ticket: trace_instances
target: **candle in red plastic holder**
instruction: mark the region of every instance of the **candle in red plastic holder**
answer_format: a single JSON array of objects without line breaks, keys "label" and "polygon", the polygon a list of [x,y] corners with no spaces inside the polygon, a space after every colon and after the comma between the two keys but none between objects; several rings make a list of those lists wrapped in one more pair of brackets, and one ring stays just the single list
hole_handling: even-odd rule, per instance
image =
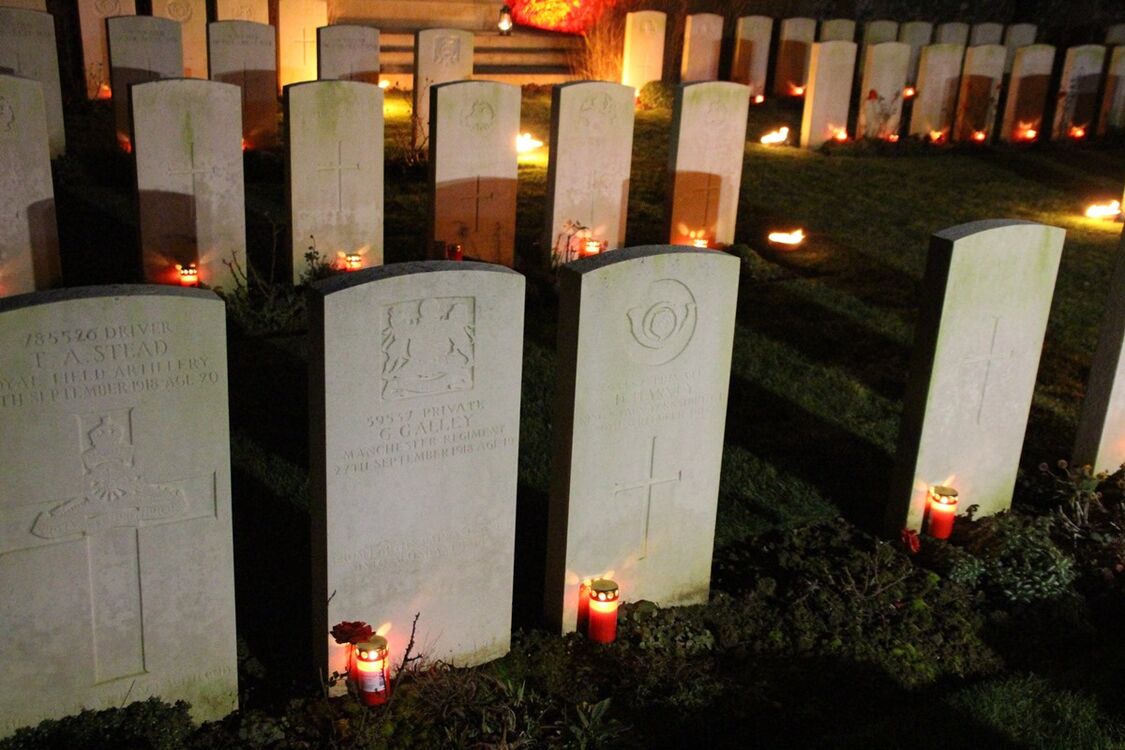
[{"label": "candle in red plastic holder", "polygon": [[375,635],[369,640],[353,645],[355,672],[353,681],[362,702],[370,706],[385,704],[390,694],[389,668],[387,654],[387,641],[384,637]]},{"label": "candle in red plastic holder", "polygon": [[952,488],[938,485],[931,488],[929,492],[928,507],[928,520],[927,533],[932,537],[938,539],[947,539],[951,535],[958,504],[958,491]]},{"label": "candle in red plastic holder", "polygon": [[446,259],[453,261],[463,261],[463,245],[455,243],[446,244]]},{"label": "candle in red plastic holder", "polygon": [[588,588],[588,603],[589,609],[587,631],[587,636],[590,640],[600,643],[611,643],[616,639],[618,602],[619,592],[617,583],[609,579],[599,578],[591,582]]}]

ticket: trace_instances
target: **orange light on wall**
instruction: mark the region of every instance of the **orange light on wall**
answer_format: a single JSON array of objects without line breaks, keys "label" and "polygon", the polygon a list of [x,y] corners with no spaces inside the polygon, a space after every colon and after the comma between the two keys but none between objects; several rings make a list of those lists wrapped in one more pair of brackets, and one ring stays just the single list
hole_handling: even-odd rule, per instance
[{"label": "orange light on wall", "polygon": [[1086,137],[1087,133],[1086,129],[1084,125],[1072,125],[1068,131],[1068,137],[1074,140],[1080,140]]},{"label": "orange light on wall", "polygon": [[445,250],[445,254],[446,260],[457,261],[463,261],[463,246],[458,243],[451,243],[446,245]]},{"label": "orange light on wall", "polygon": [[768,239],[771,244],[784,246],[789,248],[799,246],[804,240],[806,236],[803,229],[799,228],[788,232],[782,231],[776,231],[768,233]]},{"label": "orange light on wall", "polygon": [[795,97],[799,97],[804,96],[806,87],[803,85],[797,85],[790,82],[788,85],[788,89],[791,96]]},{"label": "orange light on wall", "polygon": [[186,266],[179,264],[175,266],[179,274],[180,285],[186,287],[194,287],[198,285],[199,279],[199,275],[198,268],[194,262]]},{"label": "orange light on wall", "polygon": [[836,142],[846,142],[848,139],[848,134],[845,128],[839,128],[834,130],[832,137]]},{"label": "orange light on wall", "polygon": [[938,485],[930,488],[928,500],[928,520],[927,533],[932,537],[938,539],[947,539],[951,535],[958,504],[958,491],[948,486]]},{"label": "orange light on wall", "polygon": [[766,97],[762,94],[758,94],[753,97],[753,104],[759,104],[764,103]]},{"label": "orange light on wall", "polygon": [[589,607],[587,630],[587,636],[590,640],[600,643],[610,643],[615,640],[617,627],[617,614],[619,603],[619,591],[617,583],[610,579],[600,578],[594,580],[586,587]]},{"label": "orange light on wall", "polygon": [[787,143],[789,135],[789,127],[783,126],[778,129],[767,133],[760,138],[760,142],[765,145],[777,145]]},{"label": "orange light on wall", "polygon": [[369,640],[353,645],[356,671],[353,681],[362,702],[370,706],[385,704],[390,696],[390,685],[387,646],[387,641],[383,636],[374,635]]},{"label": "orange light on wall", "polygon": [[903,89],[902,95],[904,99],[910,99],[916,96],[917,92],[913,86],[908,86]]},{"label": "orange light on wall", "polygon": [[978,143],[986,141],[987,137],[986,131],[978,130],[974,130],[971,137],[973,141]]},{"label": "orange light on wall", "polygon": [[99,100],[112,99],[112,91],[110,86],[106,83],[103,83],[99,85],[95,98]]},{"label": "orange light on wall", "polygon": [[1103,220],[1104,219],[1113,219],[1121,214],[1121,203],[1116,200],[1112,200],[1105,203],[1091,205],[1086,208],[1085,215],[1087,218]]}]

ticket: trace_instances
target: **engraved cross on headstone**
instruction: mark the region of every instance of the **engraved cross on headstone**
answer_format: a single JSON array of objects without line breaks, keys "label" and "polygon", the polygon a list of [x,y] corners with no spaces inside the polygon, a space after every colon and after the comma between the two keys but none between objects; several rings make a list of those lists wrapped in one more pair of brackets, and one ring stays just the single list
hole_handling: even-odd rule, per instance
[{"label": "engraved cross on headstone", "polygon": [[[703,216],[701,226],[692,228],[708,232],[712,229],[712,224],[717,218],[718,200],[721,194],[722,180],[717,174],[707,173],[705,185],[688,191],[691,196],[698,196],[702,198],[703,206]],[[714,200],[717,215],[712,216],[712,204]]]},{"label": "engraved cross on headstone", "polygon": [[638,490],[644,490],[646,495],[642,518],[641,548],[637,560],[645,559],[648,551],[650,526],[654,487],[665,484],[678,483],[682,480],[682,470],[676,471],[675,475],[661,478],[656,477],[656,448],[657,436],[652,437],[647,478],[635,484],[629,485],[616,484],[613,493],[615,497],[623,493]]},{"label": "engraved cross on headstone", "polygon": [[343,186],[342,188],[343,174],[346,171],[360,171],[360,166],[358,162],[353,165],[345,166],[342,161],[342,141],[338,140],[335,164],[316,168],[318,172],[325,172],[336,171],[336,185],[337,211],[342,212],[342,202]]},{"label": "engraved cross on headstone", "polygon": [[984,363],[984,373],[981,382],[979,397],[976,410],[975,423],[980,424],[986,399],[988,388],[992,374],[994,363],[1004,361],[1011,361],[1017,357],[1014,349],[1006,353],[996,353],[1000,318],[994,317],[988,353],[981,357],[968,357],[962,361],[962,366],[979,365]]},{"label": "engraved cross on headstone", "polygon": [[310,39],[308,34],[309,30],[307,26],[303,26],[301,30],[301,39],[294,40],[290,43],[301,45],[302,53],[302,65],[306,65],[309,63],[308,58],[309,45],[316,46],[315,31],[312,39]]},{"label": "engraved cross on headstone", "polygon": [[473,232],[479,231],[479,226],[482,200],[489,201],[497,197],[494,190],[487,193],[481,193],[481,176],[477,175],[475,179],[474,190],[473,195],[461,197],[457,200],[464,202],[473,201],[474,217]]},{"label": "engraved cross on headstone", "polygon": [[210,170],[198,167],[196,164],[194,149],[194,141],[188,143],[189,152],[187,168],[177,171],[169,170],[169,175],[176,176],[190,176],[191,180],[191,188],[190,193],[192,197],[190,204],[190,219],[193,229],[196,230],[196,223],[198,195],[197,191],[198,183],[198,179],[200,175],[207,174]]},{"label": "engraved cross on headstone", "polygon": [[81,543],[85,548],[86,566],[73,574],[87,580],[90,607],[94,685],[146,673],[142,585],[144,557],[140,543],[143,528],[217,517],[214,474],[154,483],[144,477],[132,438],[132,408],[104,414],[78,415],[81,478],[70,498],[0,508],[0,557],[55,545]]}]

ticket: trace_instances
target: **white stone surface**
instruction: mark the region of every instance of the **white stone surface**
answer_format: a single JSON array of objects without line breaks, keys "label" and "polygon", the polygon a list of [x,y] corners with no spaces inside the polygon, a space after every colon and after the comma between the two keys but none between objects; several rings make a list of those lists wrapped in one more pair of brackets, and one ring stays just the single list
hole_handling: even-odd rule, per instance
[{"label": "white stone surface", "polygon": [[1125,45],[1118,45],[1110,50],[1110,60],[1106,73],[1106,81],[1099,120],[1098,135],[1105,135],[1112,131],[1118,131],[1125,130]]},{"label": "white stone surface", "polygon": [[413,142],[416,147],[427,146],[431,119],[430,110],[430,87],[443,83],[471,79],[473,70],[474,45],[472,32],[456,29],[422,29],[415,34],[413,77],[414,84],[413,97]]},{"label": "white stone surface", "polygon": [[803,95],[808,77],[808,69],[812,45],[815,39],[816,29],[816,19],[799,17],[783,19],[780,24],[778,38],[778,48],[774,72],[774,95],[780,97],[793,97]]},{"label": "white stone surface", "polygon": [[930,44],[933,36],[933,24],[923,21],[912,21],[904,23],[900,26],[898,40],[911,46],[911,54],[907,80],[908,84],[914,84],[917,80],[920,56],[922,48]]},{"label": "white stone surface", "polygon": [[248,21],[265,24],[269,24],[269,0],[216,0],[216,21],[237,20]]},{"label": "white stone surface", "polygon": [[430,240],[462,245],[465,257],[511,266],[514,262],[517,167],[516,139],[518,135],[521,93],[518,86],[488,81],[460,81],[432,86],[430,159],[431,187]]},{"label": "white stone surface", "polygon": [[735,43],[731,77],[733,82],[749,85],[751,96],[765,95],[773,24],[773,19],[766,16],[746,16],[738,19],[735,32]]},{"label": "white stone surface", "polygon": [[991,22],[983,22],[972,25],[970,29],[969,46],[994,45],[1001,44],[1003,38],[1004,28],[1003,24]]},{"label": "white stone surface", "polygon": [[277,0],[277,30],[279,87],[283,87],[292,83],[317,80],[317,29],[328,24],[326,0]]},{"label": "white stone surface", "polygon": [[130,110],[131,87],[145,82],[182,76],[181,25],[168,19],[145,16],[110,17],[106,22],[109,50],[111,87],[114,93],[113,101],[117,142],[127,152],[132,149]]},{"label": "white stone surface", "polygon": [[1093,354],[1086,394],[1079,419],[1073,461],[1077,465],[1091,465],[1095,472],[1116,472],[1125,461],[1125,360],[1122,356],[1125,343],[1125,264],[1123,260],[1124,244],[1119,250],[1101,323],[1097,344]]},{"label": "white stone surface", "polygon": [[465,667],[504,656],[510,645],[525,281],[521,275],[495,265],[443,262],[395,264],[315,283],[310,299],[310,450],[313,538],[313,622],[319,638],[317,664],[343,672],[346,650],[331,639],[328,630],[336,622],[360,620],[386,627],[391,662],[401,662],[416,613],[415,653],[429,663],[439,660]]},{"label": "white stone surface", "polygon": [[801,147],[812,149],[835,137],[838,131],[847,129],[857,45],[851,42],[827,42],[814,44],[810,61],[808,86],[803,109],[800,142]]},{"label": "white stone surface", "polygon": [[4,668],[0,674],[0,737],[23,725],[91,709],[114,708],[155,695],[168,702],[189,700],[195,720],[215,720],[237,708],[237,683],[224,304],[212,292],[132,285],[56,290],[0,300],[0,558],[0,585],[6,604],[0,611],[5,642]]},{"label": "white stone surface", "polygon": [[585,233],[576,226],[584,227],[590,238],[605,243],[605,250],[621,248],[625,240],[634,120],[634,90],[630,87],[608,82],[581,81],[556,86],[553,91],[551,135],[548,166],[546,232],[542,246],[550,249],[552,266],[576,260]]},{"label": "white stone surface", "polygon": [[856,130],[856,138],[885,139],[899,132],[903,103],[903,90],[906,85],[911,53],[910,45],[899,42],[886,42],[869,46],[860,91]]},{"label": "white stone surface", "polygon": [[856,23],[854,20],[845,18],[836,18],[822,21],[820,25],[818,40],[822,42],[829,41],[855,41]]},{"label": "white stone surface", "polygon": [[722,43],[723,19],[721,15],[709,13],[690,14],[686,17],[683,50],[681,62],[681,82],[717,80],[718,76],[719,62]]},{"label": "white stone surface", "polygon": [[47,123],[41,86],[37,81],[0,73],[0,214],[6,218],[0,224],[0,297],[50,288],[58,283],[61,277],[59,258],[55,207],[48,141]]},{"label": "white stone surface", "polygon": [[132,15],[136,13],[134,0],[78,0],[78,10],[82,47],[83,62],[88,99],[99,99],[110,98],[111,94],[110,70],[106,26],[106,19],[115,16]]},{"label": "white stone surface", "polygon": [[1059,88],[1051,136],[1052,140],[1068,139],[1071,127],[1082,127],[1088,134],[1096,124],[1098,105],[1097,97],[1107,49],[1101,45],[1082,45],[1067,49],[1059,82]]},{"label": "white stone surface", "polygon": [[380,35],[379,30],[372,27],[348,24],[340,24],[322,27],[317,31],[318,51],[318,80],[345,80],[377,84],[379,80],[379,44]]},{"label": "white stone surface", "polygon": [[619,583],[622,601],[650,600],[662,606],[703,603],[708,597],[739,272],[738,258],[722,252],[663,246],[635,247],[570,264],[560,271],[560,300],[552,481],[548,527],[546,617],[562,633],[575,630],[580,581],[606,574]]},{"label": "white stone surface", "polygon": [[919,299],[921,304],[901,422],[887,528],[922,528],[927,492],[934,485],[951,486],[960,493],[960,513],[975,504],[983,517],[1010,507],[1065,231],[1058,228],[1029,222],[989,220],[952,227],[933,235]]},{"label": "white stone surface", "polygon": [[1038,27],[1034,24],[1028,23],[1018,23],[1007,26],[1004,33],[1004,44],[1007,50],[1007,55],[1005,69],[1006,74],[1011,72],[1014,59],[1017,49],[1035,44],[1038,31]]},{"label": "white stone surface", "polygon": [[899,25],[897,21],[889,20],[875,20],[865,23],[863,34],[862,45],[858,53],[858,71],[862,72],[866,68],[867,50],[873,45],[897,41],[899,30]]},{"label": "white stone surface", "polygon": [[1036,140],[1042,139],[1045,134],[1044,120],[1055,53],[1055,48],[1050,45],[1028,45],[1019,48],[1016,52],[1011,70],[1003,119],[999,137],[1004,142],[1018,142],[1028,140],[1024,135],[1029,129],[1036,131]]},{"label": "white stone surface", "polygon": [[933,44],[923,48],[920,56],[915,98],[913,103],[909,134],[914,136],[929,137],[934,133],[940,133],[943,139],[948,139],[952,131],[956,110],[956,103],[960,84],[962,60],[966,48],[958,44]]},{"label": "white stone surface", "polygon": [[363,268],[383,264],[384,194],[384,145],[383,91],[372,84],[348,81],[318,81],[292,85],[286,89],[286,120],[288,124],[289,184],[293,280],[295,284],[307,269],[304,255],[313,249],[335,266],[342,267],[348,254],[359,254]]},{"label": "white stone surface", "polygon": [[0,6],[45,12],[47,11],[46,0],[2,0]]},{"label": "white stone surface", "polygon": [[241,146],[240,89],[235,85],[195,79],[177,79],[136,85],[132,92],[136,167],[139,202],[139,228],[144,276],[149,282],[179,284],[177,265],[197,264],[199,282],[210,287],[233,291],[232,261],[245,266],[246,239],[243,164]]},{"label": "white stone surface", "polygon": [[667,17],[665,13],[658,11],[638,11],[627,13],[625,27],[622,72],[622,84],[633,87],[638,93],[647,82],[663,80],[663,60]]},{"label": "white stone surface", "polygon": [[208,38],[209,48],[209,74],[211,80],[240,86],[243,139],[245,148],[252,150],[266,148],[276,145],[278,137],[278,110],[275,30],[272,26],[251,21],[229,20],[209,24]]},{"label": "white stone surface", "polygon": [[208,65],[207,58],[207,0],[152,0],[152,15],[170,19],[180,24],[183,53],[183,77],[207,78]]},{"label": "white stone surface", "polygon": [[694,84],[682,84],[677,90],[673,113],[669,167],[672,184],[669,221],[669,244],[690,246],[695,239],[704,238],[710,247],[722,247],[733,243],[746,141],[746,128],[750,93],[748,87],[730,82],[703,82]]},{"label": "white stone surface", "polygon": [[939,24],[935,27],[934,38],[934,44],[957,44],[963,46],[967,46],[969,41],[970,29],[968,24],[960,22],[948,22]]},{"label": "white stone surface", "polygon": [[[1001,44],[968,47],[965,54],[953,133],[953,141],[979,143],[990,143],[994,136],[996,114],[1003,77],[1006,50]],[[984,139],[980,139],[977,133],[984,133]]]},{"label": "white stone surface", "polygon": [[58,59],[55,37],[53,16],[39,11],[0,7],[0,71],[6,71],[38,81],[42,87],[48,127],[48,139],[52,158],[65,154],[65,134]]}]

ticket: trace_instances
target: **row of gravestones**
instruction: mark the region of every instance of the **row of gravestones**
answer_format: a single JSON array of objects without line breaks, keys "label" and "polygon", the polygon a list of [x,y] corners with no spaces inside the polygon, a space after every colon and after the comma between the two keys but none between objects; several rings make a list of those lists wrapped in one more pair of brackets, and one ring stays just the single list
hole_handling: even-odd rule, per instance
[{"label": "row of gravestones", "polygon": [[[0,619],[9,648],[0,682],[0,735],[37,720],[154,696],[190,700],[199,719],[222,717],[237,703],[225,321],[223,303],[210,291],[157,286],[118,286],[39,292],[0,301]],[[329,636],[329,625],[344,620],[378,622],[396,659],[413,637],[426,659],[470,666],[504,655],[510,644],[524,307],[524,277],[500,266],[439,261],[390,265],[319,282],[310,289],[310,439],[313,643],[317,665],[342,673],[347,655]],[[575,630],[580,581],[604,574],[619,582],[624,598],[674,605],[707,601],[735,321],[740,262],[726,253],[667,246],[633,248],[575,262],[562,268],[544,613],[560,633]],[[1009,506],[1065,232],[1028,222],[986,221],[935,234],[930,248],[888,516],[889,529],[921,526],[929,486],[949,483],[986,515]],[[1104,469],[1125,459],[1125,379],[1121,358],[1125,319],[1125,263],[1119,263],[1084,410],[1076,457]]]},{"label": "row of gravestones", "polygon": [[[774,94],[781,97],[806,97],[800,145],[814,148],[828,140],[848,138],[857,58],[860,80],[854,137],[897,140],[905,101],[914,98],[909,134],[937,141],[992,142],[1004,78],[1011,76],[999,138],[1009,142],[1031,142],[1046,133],[1042,120],[1049,104],[1048,89],[1055,62],[1055,47],[1035,43],[1037,28],[1032,24],[968,24],[915,22],[872,21],[865,25],[862,47],[854,43],[856,23],[844,18],[822,22],[818,39],[816,20],[795,17],[780,22],[774,74]],[[1062,67],[1055,115],[1049,134],[1052,139],[1081,138],[1125,127],[1125,23],[1109,28],[1105,45],[1112,46],[1099,113],[1098,99],[1107,52],[1101,44],[1068,48]],[[660,11],[640,11],[627,15],[622,82],[637,88],[661,78],[666,18]],[[765,96],[774,20],[763,15],[739,18],[730,80],[747,84],[757,101]],[[718,79],[724,18],[713,13],[687,16],[680,76],[685,81]]]},{"label": "row of gravestones", "polygon": [[[253,101],[235,85],[190,79],[166,79],[131,84],[128,144],[134,155],[138,190],[139,232],[145,280],[161,283],[199,283],[231,289],[246,248],[240,115]],[[383,260],[383,93],[376,85],[350,81],[318,81],[287,86],[285,99],[288,145],[288,174],[294,282],[304,273],[309,251],[351,269],[380,265]],[[461,81],[431,86],[432,109],[430,235],[437,242],[461,245],[469,257],[512,266],[514,257],[520,89],[488,81]],[[578,82],[555,87],[548,178],[548,212],[543,247],[552,247],[554,265],[621,246],[624,242],[634,116],[633,89],[614,83]],[[720,248],[733,242],[750,92],[738,83],[706,82],[681,86],[675,105],[669,242]],[[0,75],[0,93],[8,103],[10,123],[0,134],[0,157],[21,167],[0,174],[3,191],[16,219],[0,242],[0,295],[56,286],[60,275],[45,116],[40,83],[15,76]],[[146,23],[160,20],[126,16],[111,23]],[[693,135],[707,131],[707,141]]]}]

